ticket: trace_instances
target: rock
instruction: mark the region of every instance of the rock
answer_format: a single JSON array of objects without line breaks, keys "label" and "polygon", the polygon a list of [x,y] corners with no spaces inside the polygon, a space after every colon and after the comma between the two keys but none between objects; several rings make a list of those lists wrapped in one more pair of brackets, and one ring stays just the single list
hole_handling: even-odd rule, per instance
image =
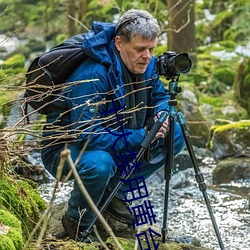
[{"label": "rock", "polygon": [[189,168],[189,169],[184,170],[177,173],[173,175],[171,179],[170,186],[172,189],[176,189],[185,187],[189,185],[190,185],[190,176],[193,176],[193,169]]},{"label": "rock", "polygon": [[[158,237],[157,234],[161,234],[161,229],[158,227],[153,225],[147,224],[140,226],[138,230],[134,229],[133,230],[133,226],[129,226],[114,219],[109,215],[104,212],[103,214],[107,222],[123,247],[125,249],[134,249],[136,234],[146,232],[150,228],[157,233],[154,238],[155,244],[159,244],[159,250],[167,249],[172,250],[177,249],[184,250],[210,250],[207,248],[201,247],[200,241],[195,238],[191,237],[176,235],[172,232],[170,234],[166,239],[166,243],[162,243],[161,237]],[[61,216],[65,213],[67,206],[66,202],[54,205],[51,215],[51,219],[47,231],[47,235],[42,244],[45,245],[47,240],[51,245],[53,242],[54,249],[59,249],[54,246],[58,245],[61,249],[69,249],[69,245],[69,241],[71,249],[75,249],[73,248],[74,244],[77,250],[80,245],[86,249],[103,249],[99,242],[97,243],[86,244],[84,243],[79,243],[67,240],[67,238],[62,241],[61,239],[57,239],[56,236],[64,231],[61,222]],[[116,249],[114,246],[114,241],[107,233],[101,224],[97,222],[97,230],[100,235],[105,242],[109,247],[109,249]],[[146,241],[142,240],[143,249],[147,249],[145,247]],[[63,245],[68,247],[68,248],[61,248],[62,244]],[[149,241],[153,241],[152,240],[149,236]]]},{"label": "rock", "polygon": [[245,179],[249,179],[250,177],[250,158],[243,157],[239,158],[233,158],[229,157],[219,162],[216,166],[213,172],[213,183],[216,184],[227,183],[233,180]]},{"label": "rock", "polygon": [[195,94],[195,93],[190,90],[184,90],[182,93],[182,99],[184,99],[195,105],[198,105],[198,100]]},{"label": "rock", "polygon": [[243,120],[236,122],[231,122],[227,124],[223,125],[214,125],[211,129],[211,138],[209,147],[213,151],[214,157],[217,161],[227,157],[238,156],[243,156],[250,157],[250,120]]},{"label": "rock", "polygon": [[187,101],[181,101],[181,107],[180,109],[183,114],[185,118],[185,122],[190,139],[190,141],[194,146],[206,148],[207,142],[208,144],[209,134],[209,129],[210,125],[207,120],[206,120],[197,106]]}]

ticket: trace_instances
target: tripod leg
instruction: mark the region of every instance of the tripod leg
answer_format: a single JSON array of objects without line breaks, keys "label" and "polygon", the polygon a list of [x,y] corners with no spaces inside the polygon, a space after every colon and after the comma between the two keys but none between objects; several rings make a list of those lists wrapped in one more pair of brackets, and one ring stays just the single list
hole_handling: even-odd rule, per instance
[{"label": "tripod leg", "polygon": [[169,188],[170,180],[172,175],[172,171],[174,163],[174,127],[175,119],[174,117],[171,113],[168,118],[169,120],[169,131],[166,140],[165,139],[167,152],[166,154],[165,169],[165,188],[164,207],[163,221],[162,232],[162,242],[165,243],[166,241],[166,237],[168,230],[167,226],[168,208],[169,192]]},{"label": "tripod leg", "polygon": [[203,175],[200,170],[198,164],[197,160],[194,153],[189,137],[189,133],[188,133],[183,115],[181,112],[178,112],[177,115],[178,120],[181,127],[186,144],[189,155],[194,168],[196,180],[199,186],[199,188],[202,193],[208,210],[213,226],[215,232],[220,246],[221,250],[224,250],[225,248],[222,241],[218,227],[213,213],[212,209],[206,190],[206,184],[205,184]]}]

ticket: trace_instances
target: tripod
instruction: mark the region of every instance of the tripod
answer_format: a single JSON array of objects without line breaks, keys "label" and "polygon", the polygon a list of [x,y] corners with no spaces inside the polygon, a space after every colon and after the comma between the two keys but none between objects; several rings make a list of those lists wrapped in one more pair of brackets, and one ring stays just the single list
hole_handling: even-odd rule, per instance
[{"label": "tripod", "polygon": [[[199,188],[202,193],[206,203],[207,208],[209,212],[210,216],[221,250],[225,250],[213,213],[206,191],[206,187],[203,176],[199,169],[197,161],[190,142],[183,115],[179,112],[176,111],[177,101],[175,98],[177,94],[181,92],[181,89],[178,85],[178,77],[176,80],[172,79],[169,84],[169,92],[170,96],[169,105],[169,113],[165,112],[162,112],[159,118],[155,123],[148,134],[142,142],[141,147],[137,154],[136,159],[132,160],[131,167],[132,171],[127,174],[124,173],[121,178],[124,180],[128,180],[133,171],[133,167],[138,160],[142,157],[152,141],[154,140],[155,136],[161,127],[168,115],[169,119],[169,131],[166,140],[167,148],[165,166],[165,181],[166,179],[165,188],[164,211],[162,233],[162,242],[166,243],[167,225],[168,204],[169,186],[174,160],[174,123],[177,116],[184,137],[189,154],[194,167],[196,180],[199,185]],[[124,182],[120,181],[110,194],[109,196],[99,209],[101,213],[105,210],[116,194],[121,187]],[[96,215],[93,220],[90,224],[85,230],[82,234],[83,240],[87,238],[93,227],[97,219]]]},{"label": "tripod", "polygon": [[168,207],[169,189],[169,185],[172,173],[174,162],[174,125],[176,118],[180,124],[188,152],[195,171],[195,177],[198,184],[199,188],[203,195],[213,226],[218,242],[220,246],[221,250],[225,249],[223,244],[217,224],[210,204],[206,190],[206,186],[203,175],[200,170],[192,146],[190,142],[189,134],[187,130],[183,114],[181,112],[177,112],[177,100],[175,99],[176,95],[182,91],[181,87],[178,86],[178,81],[179,77],[178,76],[176,80],[172,79],[169,84],[169,92],[170,96],[169,105],[169,112],[168,116],[169,122],[169,130],[168,134],[166,138],[166,144],[167,148],[165,166],[165,187],[164,208],[164,212],[162,232],[162,242],[166,242],[166,235],[168,231],[167,226]]}]

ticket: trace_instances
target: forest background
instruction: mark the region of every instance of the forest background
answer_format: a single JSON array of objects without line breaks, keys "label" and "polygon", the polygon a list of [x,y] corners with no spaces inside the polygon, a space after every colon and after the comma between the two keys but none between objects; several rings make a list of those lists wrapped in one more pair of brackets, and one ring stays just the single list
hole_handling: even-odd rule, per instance
[{"label": "forest background", "polygon": [[[128,9],[133,8],[145,9],[152,13],[159,21],[162,32],[159,38],[158,46],[155,51],[155,57],[167,51],[188,52],[192,59],[193,65],[189,74],[181,77],[181,81],[186,81],[198,91],[200,104],[213,105],[213,113],[217,118],[224,117],[219,110],[223,106],[233,103],[236,107],[237,112],[231,112],[227,118],[234,120],[247,119],[250,113],[250,106],[248,99],[250,89],[249,70],[249,60],[250,52],[249,46],[250,30],[249,26],[250,18],[250,3],[246,0],[235,1],[231,0],[224,1],[218,0],[213,1],[209,0],[165,1],[156,0],[142,1],[119,1],[107,0],[101,1],[69,0],[46,0],[42,1],[22,0],[0,0],[1,25],[0,32],[4,36],[0,43],[0,61],[1,65],[0,78],[1,89],[0,94],[0,105],[5,103],[17,95],[18,91],[17,86],[23,86],[25,81],[25,73],[30,62],[38,55],[73,35],[86,32],[91,26],[93,20],[115,22],[121,13]],[[19,43],[12,51],[8,50],[5,45],[10,41],[18,38]],[[10,110],[10,105],[1,108],[3,116],[1,128],[6,125],[4,121]],[[6,92],[6,86],[9,91]]]}]

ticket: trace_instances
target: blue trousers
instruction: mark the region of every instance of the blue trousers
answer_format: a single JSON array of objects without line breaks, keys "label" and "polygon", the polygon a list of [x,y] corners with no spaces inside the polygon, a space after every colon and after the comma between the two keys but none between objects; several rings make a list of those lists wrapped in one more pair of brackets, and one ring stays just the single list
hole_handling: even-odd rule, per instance
[{"label": "blue trousers", "polygon": [[[112,191],[119,182],[121,169],[118,169],[116,162],[117,158],[113,155],[107,152],[100,150],[92,150],[90,151],[85,151],[82,155],[77,165],[77,171],[83,183],[96,205],[99,204],[105,191],[108,190]],[[140,160],[139,172],[136,170],[131,174],[130,179],[138,178],[138,181],[142,180],[142,175],[144,180],[151,176],[155,172],[165,165],[166,149],[164,147],[164,139],[158,139],[151,151],[151,161]],[[68,203],[68,216],[77,222],[81,216],[80,213],[84,208],[86,211],[81,219],[81,226],[87,226],[92,222],[94,215],[84,197],[78,187],[78,183],[74,182],[74,186]],[[54,150],[52,146],[42,151],[42,159],[45,167],[55,178],[60,158],[61,149]],[[175,156],[184,149],[185,145],[184,139],[179,124],[175,122],[174,151]],[[74,162],[80,153],[81,149],[77,147],[74,143],[67,145],[71,152],[71,156]],[[116,197],[124,200],[124,192],[129,189],[129,185],[125,181],[116,195]],[[66,175],[70,169],[69,165],[66,163],[63,170],[63,175]]]}]

